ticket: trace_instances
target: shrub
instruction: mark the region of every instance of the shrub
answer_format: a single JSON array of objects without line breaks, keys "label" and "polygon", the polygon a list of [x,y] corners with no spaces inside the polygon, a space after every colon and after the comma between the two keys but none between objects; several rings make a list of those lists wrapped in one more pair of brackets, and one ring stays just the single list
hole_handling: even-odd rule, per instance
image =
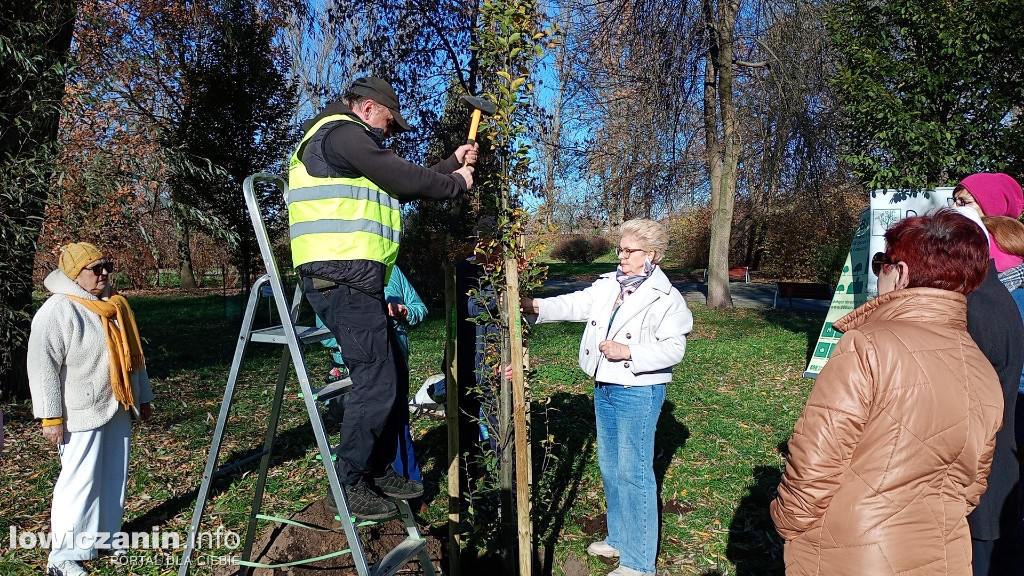
[{"label": "shrub", "polygon": [[862,192],[857,189],[845,189],[837,187],[824,195],[795,197],[767,218],[763,225],[764,235],[759,247],[763,250],[759,268],[767,276],[782,279],[794,279],[826,282],[834,285],[843,266],[859,219],[858,215],[866,202]]},{"label": "shrub", "polygon": [[676,216],[665,222],[669,230],[670,236],[670,241],[665,260],[684,269],[702,269],[707,267],[709,254],[710,240],[710,228],[711,210],[703,205],[680,215]]},{"label": "shrub", "polygon": [[577,234],[573,235],[564,235],[557,239],[551,251],[551,257],[569,263],[589,264],[603,253],[611,249],[611,242],[602,236],[585,236]]},{"label": "shrub", "polygon": [[614,249],[615,245],[607,236],[601,235],[598,235],[589,237],[592,247],[595,252],[595,258],[605,253],[609,253]]}]

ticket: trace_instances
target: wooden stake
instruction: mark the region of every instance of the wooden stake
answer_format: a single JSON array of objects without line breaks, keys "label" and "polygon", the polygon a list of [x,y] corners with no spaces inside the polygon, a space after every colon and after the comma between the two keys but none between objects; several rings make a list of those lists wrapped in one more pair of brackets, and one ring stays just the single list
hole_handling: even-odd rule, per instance
[{"label": "wooden stake", "polygon": [[461,459],[459,447],[458,400],[459,387],[457,379],[457,312],[455,278],[455,267],[451,264],[447,264],[444,271],[445,277],[445,308],[446,328],[444,369],[446,381],[446,420],[448,432],[448,515],[449,541],[449,568],[447,573],[451,576],[460,576],[461,567],[460,506],[460,477]]},{"label": "wooden stake", "polygon": [[507,307],[512,378],[516,486],[516,499],[518,540],[519,576],[528,576],[532,575],[533,559],[533,540],[532,535],[530,469],[529,431],[527,425],[528,402],[526,397],[523,364],[524,359],[522,338],[523,334],[521,322],[518,271],[518,263],[516,259],[505,259],[506,279],[505,302]]}]

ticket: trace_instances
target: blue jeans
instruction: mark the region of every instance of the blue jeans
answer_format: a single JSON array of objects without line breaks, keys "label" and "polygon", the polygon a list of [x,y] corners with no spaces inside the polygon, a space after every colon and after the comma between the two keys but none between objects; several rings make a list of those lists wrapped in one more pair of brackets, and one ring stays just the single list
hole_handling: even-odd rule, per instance
[{"label": "blue jeans", "polygon": [[396,456],[393,466],[397,474],[407,479],[422,483],[422,475],[415,455],[408,416],[406,417],[402,433],[399,437]]},{"label": "blue jeans", "polygon": [[620,565],[648,574],[655,574],[659,529],[656,481],[653,468],[655,431],[666,392],[666,385],[640,386],[626,386],[596,382],[594,394],[598,457],[607,505],[608,544],[620,551]]}]

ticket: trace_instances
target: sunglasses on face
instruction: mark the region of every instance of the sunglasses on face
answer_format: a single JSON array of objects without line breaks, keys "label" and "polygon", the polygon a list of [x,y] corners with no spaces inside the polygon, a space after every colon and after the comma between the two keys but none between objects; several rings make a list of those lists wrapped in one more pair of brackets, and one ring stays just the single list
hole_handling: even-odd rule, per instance
[{"label": "sunglasses on face", "polygon": [[887,254],[883,252],[876,252],[872,258],[871,263],[872,272],[877,276],[880,274],[883,265],[891,265],[899,263],[900,261],[892,258]]},{"label": "sunglasses on face", "polygon": [[114,271],[114,265],[112,261],[107,261],[98,263],[91,267],[86,267],[82,269],[91,271],[94,275],[98,276],[102,275],[104,270],[109,274]]}]

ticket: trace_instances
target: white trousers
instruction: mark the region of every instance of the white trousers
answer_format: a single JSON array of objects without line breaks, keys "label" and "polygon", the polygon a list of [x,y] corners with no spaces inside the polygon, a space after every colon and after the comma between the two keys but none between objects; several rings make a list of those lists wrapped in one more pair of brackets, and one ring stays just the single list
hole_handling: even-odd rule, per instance
[{"label": "white trousers", "polygon": [[97,554],[94,544],[97,533],[105,533],[110,535],[106,541],[109,545],[113,535],[121,530],[127,485],[131,420],[127,411],[119,410],[109,422],[93,430],[65,433],[65,443],[59,446],[61,457],[61,471],[54,488],[51,513],[51,528],[53,539],[49,561],[51,565],[66,560],[80,561],[95,558]]}]

